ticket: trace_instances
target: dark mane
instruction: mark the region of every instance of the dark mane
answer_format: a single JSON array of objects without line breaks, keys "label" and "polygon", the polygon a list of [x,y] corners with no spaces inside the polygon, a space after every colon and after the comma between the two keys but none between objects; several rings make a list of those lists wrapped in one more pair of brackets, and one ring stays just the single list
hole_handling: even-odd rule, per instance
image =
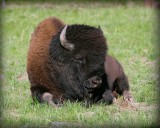
[{"label": "dark mane", "polygon": [[78,48],[85,49],[92,49],[89,47],[94,47],[94,46],[98,48],[101,44],[101,47],[103,47],[103,45],[106,50],[107,50],[106,44],[106,40],[101,29],[90,26],[84,25],[80,25],[74,24],[76,25],[72,25],[68,26],[68,27],[66,35],[66,39],[70,42],[76,45],[78,50]]}]

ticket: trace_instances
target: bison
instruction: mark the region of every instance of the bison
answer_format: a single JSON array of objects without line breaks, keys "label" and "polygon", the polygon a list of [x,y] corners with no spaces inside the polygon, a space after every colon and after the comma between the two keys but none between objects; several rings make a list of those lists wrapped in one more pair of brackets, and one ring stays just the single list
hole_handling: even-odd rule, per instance
[{"label": "bison", "polygon": [[[31,37],[30,43],[27,60],[27,72],[31,87],[30,88],[33,99],[37,99],[40,103],[45,102],[55,107],[60,104],[65,100],[76,101],[84,101],[89,98],[90,98],[90,94],[88,92],[88,88],[92,86],[98,86],[103,84],[104,68],[104,63],[107,50],[107,45],[106,40],[101,29],[91,26],[78,24],[68,25],[65,24],[60,20],[54,17],[50,17],[41,22],[36,28],[34,32]],[[104,85],[99,88],[103,89],[96,95],[101,95],[101,96],[95,96],[100,98],[105,90],[105,86]]]},{"label": "bison", "polygon": [[[106,55],[105,60],[104,66],[106,75],[107,75],[107,83],[108,87],[112,92],[113,96],[117,98],[117,92],[119,95],[123,95],[124,101],[131,102],[133,101],[132,95],[131,94],[129,90],[130,90],[130,88],[127,76],[125,74],[122,66],[118,61],[117,59],[109,55]],[[108,91],[104,92],[103,97],[105,99],[109,96],[105,95],[109,93],[107,92]]]},{"label": "bison", "polygon": [[[117,98],[119,93],[119,95],[123,95],[124,101],[127,101],[128,103],[132,103],[133,101],[132,95],[131,94],[129,90],[130,90],[128,79],[124,72],[122,67],[120,63],[119,63],[117,59],[109,55],[106,55],[105,60],[104,66],[105,70],[105,74],[103,76],[103,82],[96,85],[97,86],[91,85],[93,86],[89,88],[88,92],[90,93],[91,97],[88,101],[87,106],[88,106],[98,101],[101,101],[105,103],[109,104],[113,103],[114,98]],[[102,93],[101,94],[101,90],[106,90],[104,91],[106,92],[102,91]]]}]

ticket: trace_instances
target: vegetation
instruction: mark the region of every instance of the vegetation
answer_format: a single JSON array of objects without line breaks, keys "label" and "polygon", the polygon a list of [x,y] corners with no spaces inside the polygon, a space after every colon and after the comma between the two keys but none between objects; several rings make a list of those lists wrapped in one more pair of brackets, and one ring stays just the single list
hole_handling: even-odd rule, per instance
[{"label": "vegetation", "polygon": [[[3,72],[0,70],[0,78],[3,82],[2,95],[0,98],[2,106],[2,116],[0,119],[1,123],[1,127],[45,127],[51,122],[56,121],[72,122],[76,123],[83,124],[87,127],[108,126],[113,126],[126,127],[133,126],[140,127],[155,126],[158,111],[156,108],[157,94],[156,90],[157,76],[155,72],[157,69],[155,65],[157,58],[156,53],[154,32],[155,24],[154,20],[156,16],[154,10],[136,5],[118,5],[109,7],[106,3],[91,2],[87,5],[82,3],[78,4],[74,3],[53,4],[42,4],[44,5],[37,4],[23,5],[19,6],[14,4],[8,5],[2,10],[3,18],[2,20],[3,24],[2,30],[3,34],[3,51],[2,56]],[[30,92],[30,87],[26,72],[26,67],[27,53],[31,34],[39,22],[50,16],[55,16],[63,20],[67,24],[85,24],[95,26],[100,25],[107,39],[109,50],[107,52],[117,58],[121,63],[129,79],[132,93],[137,103],[136,107],[128,106],[122,103],[122,97],[115,104],[107,106],[103,104],[96,104],[89,108],[85,108],[82,103],[70,103],[69,101],[65,102],[63,106],[57,109],[52,108],[45,104],[33,103]]]}]

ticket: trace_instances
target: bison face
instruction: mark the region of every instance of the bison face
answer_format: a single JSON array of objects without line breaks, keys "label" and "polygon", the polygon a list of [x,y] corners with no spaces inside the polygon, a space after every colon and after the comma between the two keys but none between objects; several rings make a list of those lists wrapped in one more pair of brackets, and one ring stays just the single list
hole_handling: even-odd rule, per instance
[{"label": "bison face", "polygon": [[[102,81],[102,75],[104,74],[104,70],[103,66],[104,64],[107,47],[105,38],[101,29],[88,26],[84,25],[71,25],[69,26],[65,26],[59,33],[56,37],[54,37],[52,43],[51,41],[50,53],[52,60],[56,62],[57,64],[60,63],[62,64],[61,68],[56,68],[57,75],[55,75],[59,78],[57,80],[59,84],[64,90],[69,98],[70,99],[75,99],[82,100],[86,97],[88,96],[88,88],[94,88],[99,87]],[[58,66],[53,65],[53,69],[54,68]]]}]

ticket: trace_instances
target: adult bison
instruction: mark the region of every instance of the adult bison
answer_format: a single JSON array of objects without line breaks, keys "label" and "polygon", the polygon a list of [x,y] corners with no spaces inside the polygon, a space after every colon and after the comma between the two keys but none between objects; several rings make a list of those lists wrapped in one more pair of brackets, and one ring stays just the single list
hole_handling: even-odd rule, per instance
[{"label": "adult bison", "polygon": [[[37,99],[40,102],[46,102],[54,106],[57,104],[62,103],[64,99],[68,99],[72,101],[82,101],[86,99],[90,96],[87,89],[92,86],[97,86],[102,84],[102,82],[104,71],[104,64],[107,47],[106,44],[106,40],[101,29],[85,25],[66,25],[61,21],[54,17],[46,19],[39,24],[32,35],[29,48],[28,54],[27,67],[27,71],[31,86],[31,91],[33,99]],[[101,91],[100,96],[104,91],[104,87]]]}]

